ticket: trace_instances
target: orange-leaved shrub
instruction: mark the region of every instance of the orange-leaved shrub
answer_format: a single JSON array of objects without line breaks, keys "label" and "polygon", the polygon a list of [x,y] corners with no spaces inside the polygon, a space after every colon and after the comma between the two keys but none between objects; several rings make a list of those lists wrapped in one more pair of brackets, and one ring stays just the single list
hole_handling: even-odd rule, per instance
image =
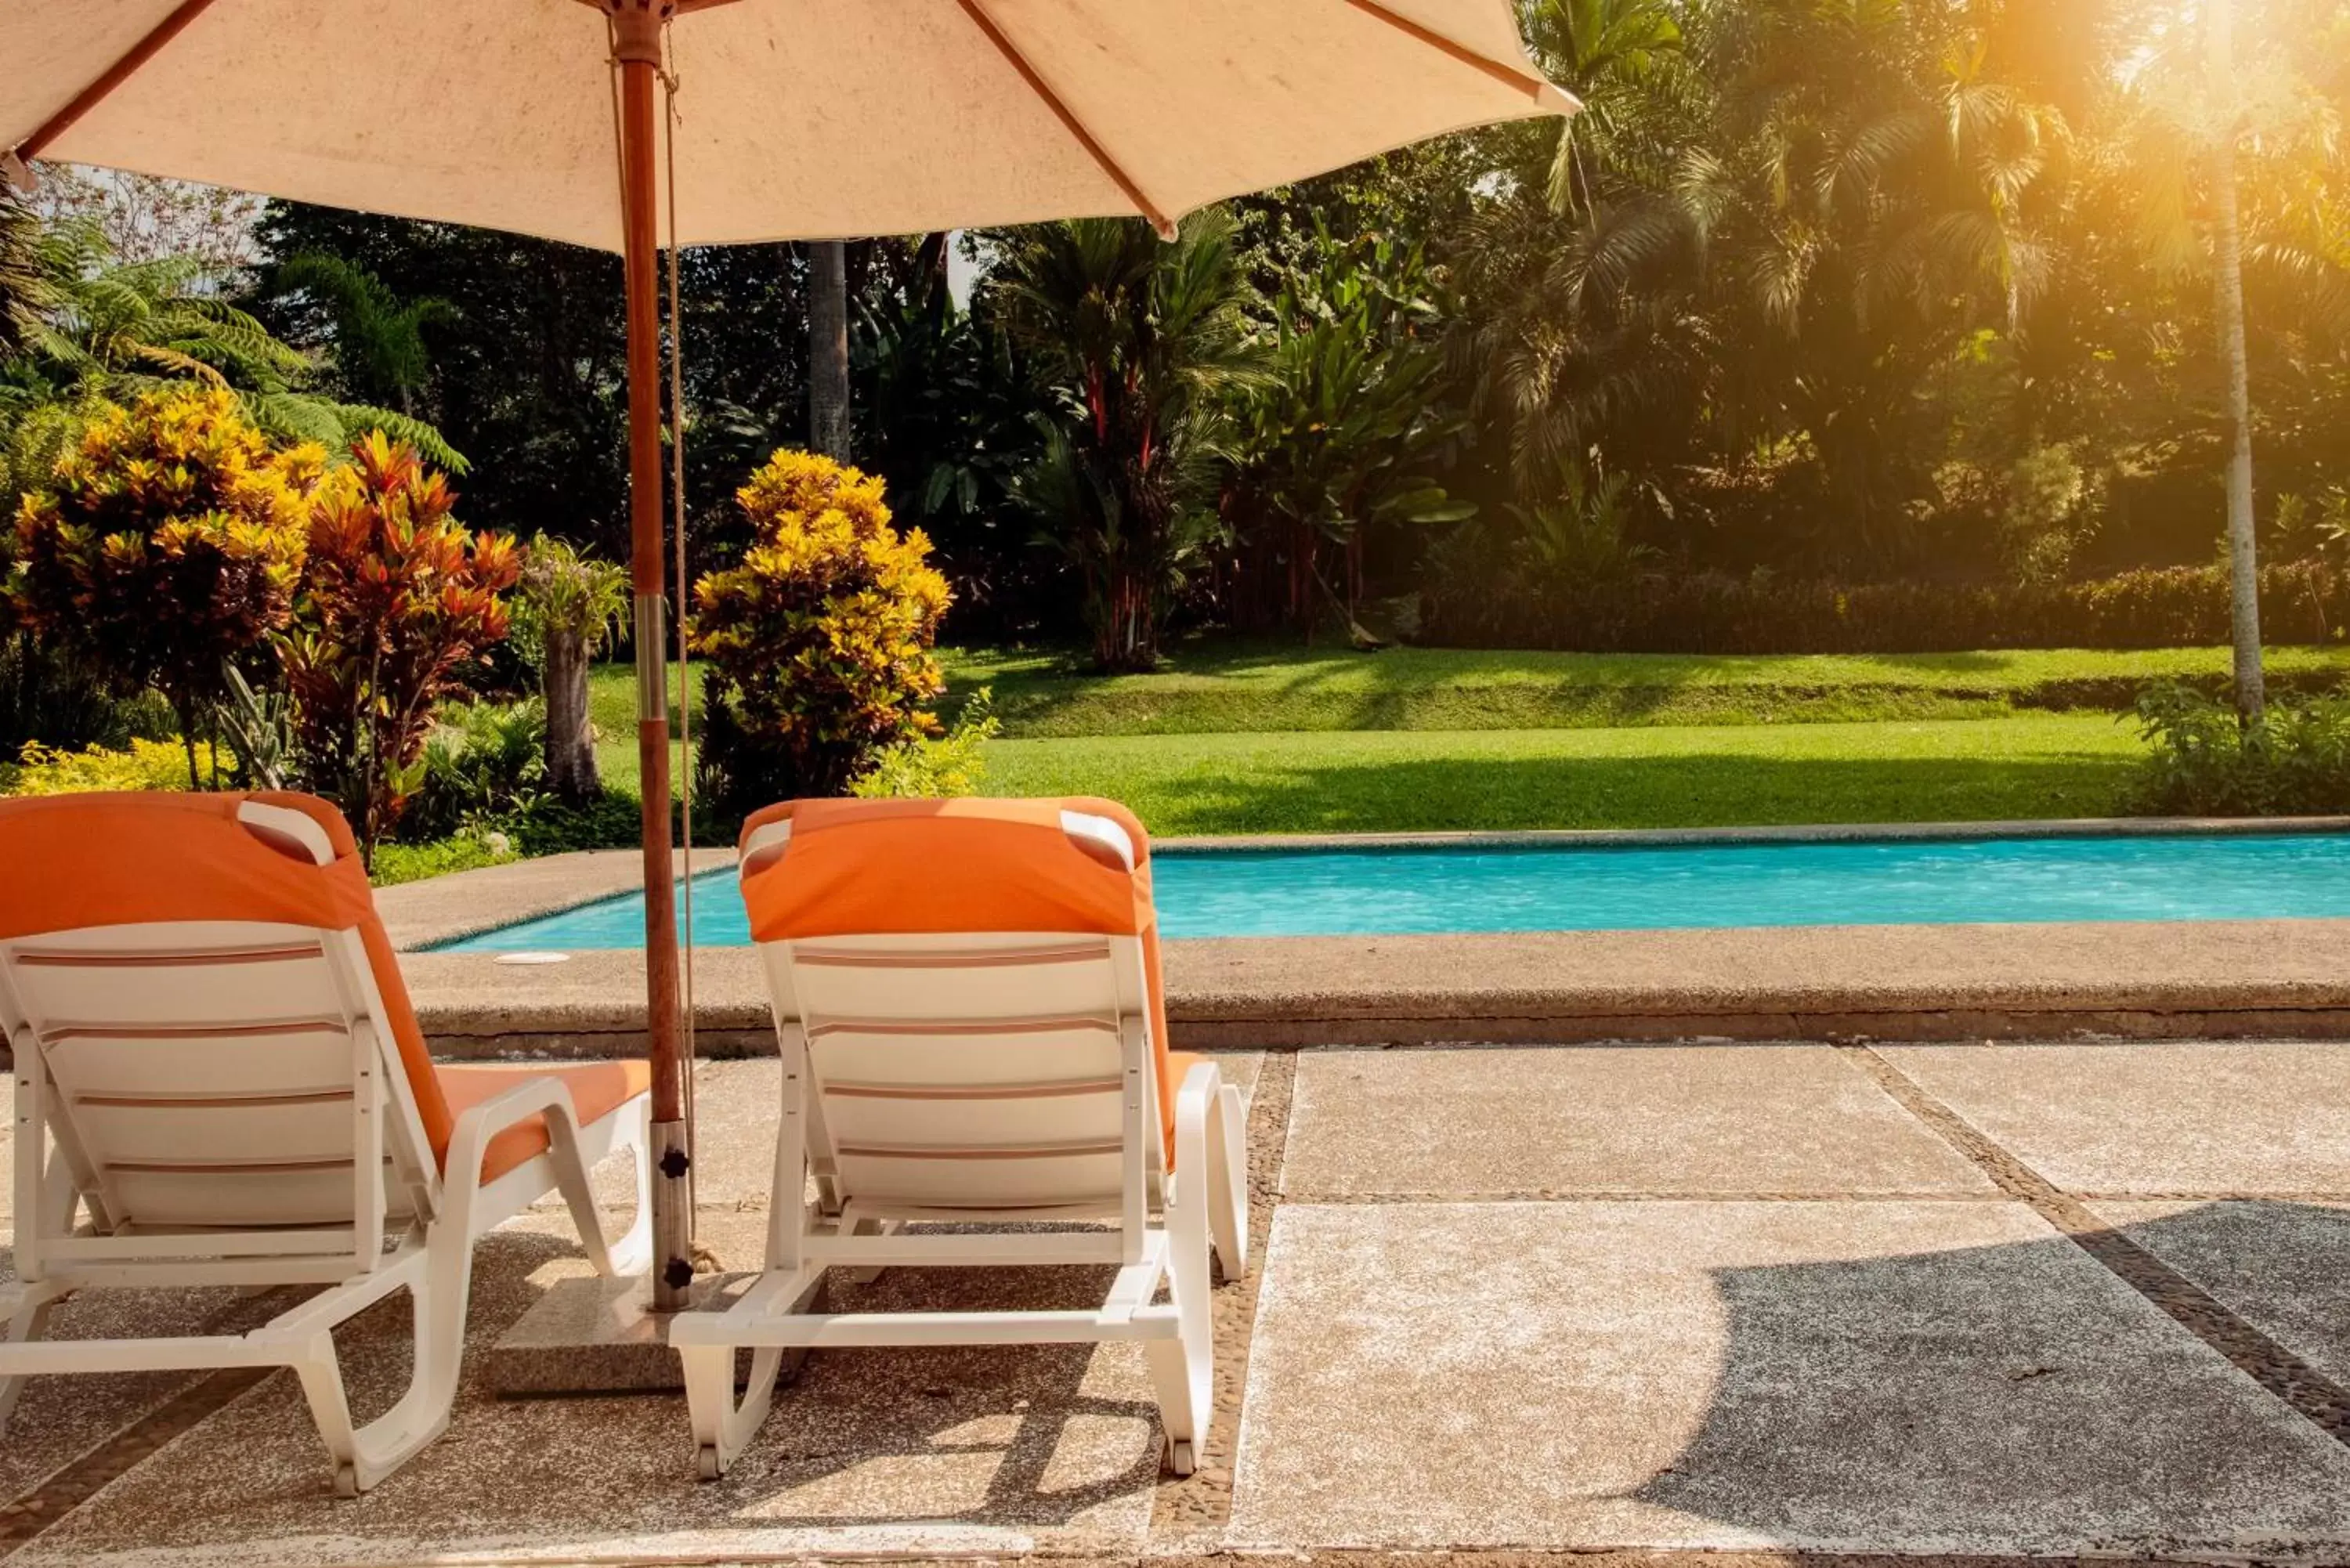
[{"label": "orange-leaved shrub", "polygon": [[376,432],[353,443],[351,464],[330,472],[321,485],[308,523],[308,559],[300,605],[282,648],[306,783],[341,805],[370,857],[422,781],[422,754],[440,701],[457,688],[460,670],[509,634],[505,593],[519,576],[521,556],[511,536],[466,529],[453,515],[455,498],[443,475],[426,467],[414,450]]},{"label": "orange-leaved shrub", "polygon": [[712,664],[703,752],[726,805],[744,810],[777,798],[841,794],[890,746],[937,729],[923,704],[944,689],[932,649],[951,596],[945,577],[929,565],[930,542],[919,529],[900,535],[892,525],[881,480],[807,452],[779,450],[736,494],[754,537],[737,565],[704,575],[694,586],[694,649]]}]

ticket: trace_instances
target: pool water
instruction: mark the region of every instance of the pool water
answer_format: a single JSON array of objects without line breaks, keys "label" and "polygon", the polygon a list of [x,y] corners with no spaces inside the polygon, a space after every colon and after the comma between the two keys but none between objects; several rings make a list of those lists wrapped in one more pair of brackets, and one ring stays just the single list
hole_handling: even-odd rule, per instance
[{"label": "pool water", "polygon": [[[1153,864],[1163,932],[1168,937],[1355,935],[1859,924],[2159,920],[2350,917],[2350,836],[2286,834],[1709,844],[1648,846],[1380,848],[1162,852]],[[641,894],[610,899],[452,942],[445,950],[484,952],[638,948],[642,940]],[[731,870],[695,879],[695,942],[705,947],[748,945],[747,918]]]}]

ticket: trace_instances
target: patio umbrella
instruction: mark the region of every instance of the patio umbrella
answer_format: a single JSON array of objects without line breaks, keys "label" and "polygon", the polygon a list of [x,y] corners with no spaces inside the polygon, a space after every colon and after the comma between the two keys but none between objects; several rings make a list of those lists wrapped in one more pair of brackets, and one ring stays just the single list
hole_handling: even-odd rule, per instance
[{"label": "patio umbrella", "polygon": [[[657,1158],[655,1306],[680,1307],[691,1277],[671,833],[656,248],[905,233],[1089,215],[1139,215],[1165,234],[1194,206],[1308,176],[1450,130],[1575,109],[1527,60],[1508,0],[9,0],[0,7],[0,148],[14,180],[35,156],[73,161],[348,208],[492,227],[617,252],[624,257],[650,1054]],[[657,93],[673,93],[664,141]]]}]

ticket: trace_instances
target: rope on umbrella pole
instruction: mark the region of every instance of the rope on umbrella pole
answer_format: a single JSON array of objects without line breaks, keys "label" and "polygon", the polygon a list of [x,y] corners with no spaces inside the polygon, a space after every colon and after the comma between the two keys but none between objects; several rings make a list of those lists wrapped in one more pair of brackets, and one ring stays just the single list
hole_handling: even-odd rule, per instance
[{"label": "rope on umbrella pole", "polygon": [[[681,892],[683,1035],[686,1068],[683,1081],[689,1217],[697,1214],[695,1085],[697,1057],[694,979],[694,940],[692,684],[689,633],[690,579],[687,574],[687,519],[685,499],[682,326],[680,278],[681,253],[679,238],[675,152],[678,79],[671,27],[663,25],[663,51],[670,56],[661,76],[664,91],[664,146],[668,232],[667,294],[670,326],[670,408],[673,533],[679,610],[676,619],[680,692],[680,778],[682,860]],[[687,1241],[691,1251],[696,1224],[690,1217]]]}]

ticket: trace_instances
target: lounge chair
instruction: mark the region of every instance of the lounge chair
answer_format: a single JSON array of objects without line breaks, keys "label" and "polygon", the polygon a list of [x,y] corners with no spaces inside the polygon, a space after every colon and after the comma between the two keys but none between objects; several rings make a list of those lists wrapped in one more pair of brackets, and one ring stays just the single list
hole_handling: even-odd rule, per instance
[{"label": "lounge chair", "polygon": [[[1139,822],[1109,801],[806,801],[768,808],[744,824],[740,877],[772,1000],[782,1057],[782,1098],[764,1272],[731,1307],[674,1319],[702,1476],[723,1474],[768,1413],[783,1353],[794,1347],[1145,1341],[1158,1396],[1170,1469],[1188,1475],[1206,1438],[1211,1407],[1211,1247],[1227,1279],[1245,1272],[1247,1186],[1240,1097],[1212,1062],[1168,1052],[1146,837]],[[827,1267],[1111,1265],[1118,1271],[1098,1310],[814,1314],[804,1309]],[[735,1398],[738,1347],[754,1347],[748,1388]]]},{"label": "lounge chair", "polygon": [[[596,1268],[608,1274],[643,1268],[647,1237],[647,1075],[641,1062],[559,1069],[434,1065],[426,1053],[348,829],[333,807],[308,795],[89,794],[0,803],[0,1021],[14,1054],[16,1303],[0,1354],[0,1428],[29,1375],[285,1366],[296,1371],[345,1496],[371,1487],[446,1428],[456,1388],[474,1240],[552,1191],[562,1192]],[[43,1342],[43,1326],[57,1300],[82,1287],[182,1288],[205,1285],[327,1287],[243,1335]],[[363,1427],[353,1425],[330,1330],[401,1289],[411,1297],[415,1370],[397,1405]],[[637,1151],[636,1227],[616,1245],[606,1241],[588,1183],[594,1163],[623,1147]]]}]

